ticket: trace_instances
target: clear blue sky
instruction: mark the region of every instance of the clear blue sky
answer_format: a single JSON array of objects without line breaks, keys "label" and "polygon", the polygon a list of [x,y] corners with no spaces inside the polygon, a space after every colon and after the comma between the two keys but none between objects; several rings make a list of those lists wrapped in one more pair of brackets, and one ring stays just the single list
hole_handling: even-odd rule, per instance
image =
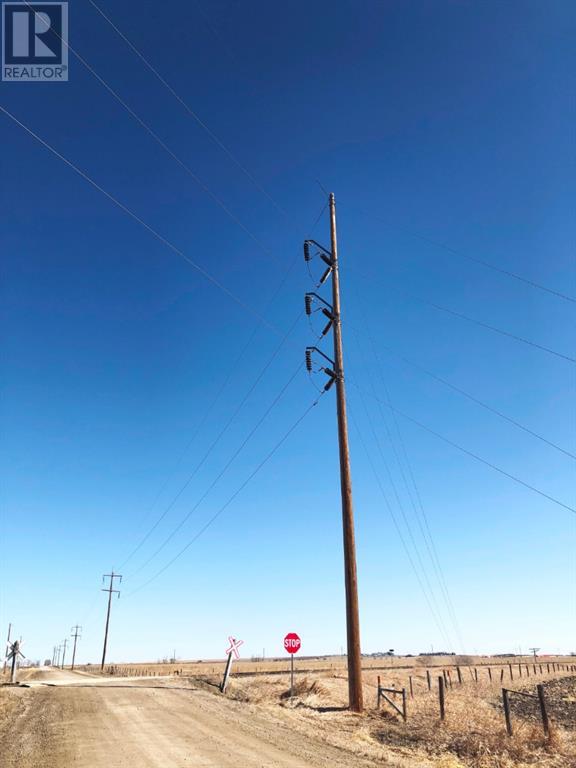
[{"label": "clear blue sky", "polygon": [[[576,296],[574,245],[573,74],[576,15],[571,2],[295,2],[283,8],[268,2],[100,3],[103,9],[270,196],[276,207],[157,80],[87,0],[75,0],[70,5],[70,44],[233,214],[229,216],[71,54],[68,84],[0,83],[0,104],[265,319],[259,321],[1,113],[2,395],[2,546],[0,632],[11,620],[32,658],[46,658],[77,622],[85,627],[78,658],[98,661],[106,606],[100,575],[119,568],[125,577],[113,616],[109,660],[145,660],[176,653],[184,658],[221,657],[229,634],[245,639],[245,654],[281,655],[284,633],[298,631],[304,653],[337,653],[345,643],[343,572],[334,392],[327,394],[212,525],[163,573],[148,584],[236,491],[318,395],[303,368],[210,493],[161,552],[141,568],[205,492],[296,370],[314,336],[305,318],[300,320],[207,460],[136,554],[123,562],[177,495],[303,309],[303,291],[313,290],[300,250],[326,200],[320,185],[337,195],[363,649],[505,651],[537,645],[547,652],[575,650],[576,515],[470,457],[377,402],[375,395],[459,445],[574,508],[575,460],[486,410],[395,356],[401,355],[575,454],[574,363],[434,308],[421,298],[573,358],[576,304],[465,258],[480,259],[572,297]],[[410,471],[414,477],[454,609],[449,612],[425,543]],[[415,575],[380,491],[382,485],[419,577]],[[326,212],[312,234],[328,242]],[[209,406],[230,373],[223,395]]]}]

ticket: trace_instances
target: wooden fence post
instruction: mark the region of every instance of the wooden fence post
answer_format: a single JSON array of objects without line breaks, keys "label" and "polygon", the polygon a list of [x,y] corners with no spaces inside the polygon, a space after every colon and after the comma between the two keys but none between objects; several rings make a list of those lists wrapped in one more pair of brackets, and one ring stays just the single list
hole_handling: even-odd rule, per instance
[{"label": "wooden fence post", "polygon": [[475,682],[478,683],[478,671],[476,667],[474,670]]},{"label": "wooden fence post", "polygon": [[501,669],[500,678],[500,682],[502,682],[504,677],[504,672],[505,672],[504,668]]},{"label": "wooden fence post", "polygon": [[492,682],[492,671],[490,667],[488,667],[488,674],[490,682]]},{"label": "wooden fence post", "polygon": [[512,664],[509,664],[510,680],[513,680],[513,675]]},{"label": "wooden fence post", "polygon": [[429,692],[431,689],[431,681],[430,672],[428,669],[426,672],[427,678],[427,683]]},{"label": "wooden fence post", "polygon": [[402,705],[403,719],[405,723],[407,719],[407,714],[406,693],[406,689],[402,687]]},{"label": "wooden fence post", "polygon": [[548,738],[549,735],[549,723],[544,692],[544,688],[542,684],[537,684],[537,691],[540,707],[543,727],[544,733]]},{"label": "wooden fence post", "polygon": [[445,717],[445,705],[444,682],[444,676],[438,676],[439,695],[440,717],[441,721],[444,721]]},{"label": "wooden fence post", "polygon": [[506,729],[509,736],[512,736],[513,733],[511,720],[509,703],[508,696],[508,691],[502,687],[502,694],[504,714],[505,715]]},{"label": "wooden fence post", "polygon": [[380,706],[380,698],[381,694],[380,687],[381,679],[379,675],[377,678],[378,687],[377,700],[377,707],[379,710]]},{"label": "wooden fence post", "polygon": [[413,698],[414,697],[413,686],[413,680],[412,676],[409,676],[409,677],[410,697]]},{"label": "wooden fence post", "polygon": [[462,676],[461,671],[459,666],[456,667],[456,668],[458,679],[459,684],[461,685],[462,683]]}]

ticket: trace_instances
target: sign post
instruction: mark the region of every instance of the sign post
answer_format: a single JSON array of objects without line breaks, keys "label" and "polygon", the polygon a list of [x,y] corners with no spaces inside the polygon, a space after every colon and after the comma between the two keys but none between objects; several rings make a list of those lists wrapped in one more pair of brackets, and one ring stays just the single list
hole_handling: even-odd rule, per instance
[{"label": "sign post", "polygon": [[291,691],[290,696],[293,697],[294,685],[294,654],[298,652],[301,646],[301,642],[300,638],[296,633],[290,632],[284,637],[284,646],[286,651],[290,654],[291,664]]},{"label": "sign post", "polygon": [[7,643],[8,651],[7,660],[10,661],[11,659],[11,669],[10,684],[15,686],[16,682],[16,675],[18,656],[25,658],[20,649],[20,643],[17,639],[11,644]]},{"label": "sign post", "polygon": [[240,659],[238,648],[243,644],[243,640],[237,640],[231,636],[229,637],[230,647],[226,650],[227,660],[223,680],[220,687],[221,692],[225,693],[231,668],[233,658]]}]

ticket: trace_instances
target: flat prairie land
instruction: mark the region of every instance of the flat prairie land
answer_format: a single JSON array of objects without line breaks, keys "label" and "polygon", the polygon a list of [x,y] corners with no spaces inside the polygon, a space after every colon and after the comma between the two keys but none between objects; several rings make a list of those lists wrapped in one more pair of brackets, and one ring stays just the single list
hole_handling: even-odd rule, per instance
[{"label": "flat prairie land", "polygon": [[[563,671],[547,673],[544,660],[543,672],[505,680],[506,688],[534,694],[537,682],[544,685],[551,723],[549,736],[543,734],[537,700],[511,694],[513,737],[507,736],[501,704],[500,668],[492,667],[492,681],[485,668],[476,680],[473,668],[462,667],[462,685],[455,682],[453,673],[446,691],[446,720],[439,721],[437,679],[443,668],[432,665],[436,685],[428,692],[426,668],[399,664],[384,673],[377,665],[364,671],[365,714],[357,715],[346,710],[347,682],[343,663],[336,669],[297,672],[293,697],[290,698],[289,675],[266,672],[232,676],[226,696],[219,692],[220,669],[214,674],[142,675],[142,670],[130,676],[49,670],[23,670],[20,677],[30,688],[0,688],[0,751],[3,768],[170,768],[210,766],[217,768],[363,768],[370,766],[434,768],[576,768],[576,674]],[[376,709],[378,675],[386,687],[407,688],[411,676],[414,698],[407,693],[407,718],[406,722],[385,702]]]}]

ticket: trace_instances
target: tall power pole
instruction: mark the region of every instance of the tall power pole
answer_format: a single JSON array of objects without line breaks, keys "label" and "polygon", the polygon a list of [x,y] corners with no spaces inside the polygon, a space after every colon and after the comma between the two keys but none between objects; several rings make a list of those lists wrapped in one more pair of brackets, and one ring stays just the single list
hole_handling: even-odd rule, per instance
[{"label": "tall power pole", "polygon": [[63,642],[62,648],[63,648],[62,658],[61,669],[64,669],[65,661],[65,657],[68,641],[67,637]]},{"label": "tall power pole", "polygon": [[112,593],[120,594],[120,590],[113,589],[114,579],[119,579],[120,583],[122,579],[122,575],[116,574],[112,570],[112,574],[103,575],[103,579],[110,578],[109,586],[105,589],[101,590],[109,593],[106,620],[104,641],[101,665],[101,671],[104,669],[106,654],[110,617]]},{"label": "tall power pole", "polygon": [[336,384],[336,393],[343,530],[346,605],[349,708],[356,712],[363,712],[363,700],[358,597],[351,473],[348,438],[340,302],[339,268],[337,244],[335,196],[330,192],[329,199],[331,243],[330,251],[312,239],[305,241],[304,252],[306,262],[311,260],[310,249],[311,244],[318,249],[318,254],[327,267],[318,285],[323,284],[331,274],[332,280],[332,306],[316,293],[306,293],[306,313],[310,316],[312,302],[319,301],[321,312],[329,321],[321,335],[321,339],[333,328],[334,356],[333,361],[317,347],[308,347],[306,351],[306,363],[308,370],[312,371],[312,353],[319,353],[333,368],[321,368],[330,378],[323,391]]},{"label": "tall power pole", "polygon": [[82,628],[78,624],[71,628],[71,635],[74,639],[73,652],[71,668],[72,672],[74,670],[77,642],[78,638],[81,637],[80,633]]},{"label": "tall power pole", "polygon": [[358,712],[363,710],[362,679],[357,576],[351,474],[348,437],[340,308],[339,266],[338,262],[335,199],[334,194],[330,192],[329,201],[332,261],[332,291],[334,355],[335,370],[341,488],[345,574],[347,630],[349,702],[352,710]]},{"label": "tall power pole", "polygon": [[[11,634],[11,629],[12,625],[13,624],[9,623],[8,627],[7,640],[6,642],[8,646],[10,644]],[[3,673],[5,672],[7,664],[7,657],[5,657],[3,665]]]}]

